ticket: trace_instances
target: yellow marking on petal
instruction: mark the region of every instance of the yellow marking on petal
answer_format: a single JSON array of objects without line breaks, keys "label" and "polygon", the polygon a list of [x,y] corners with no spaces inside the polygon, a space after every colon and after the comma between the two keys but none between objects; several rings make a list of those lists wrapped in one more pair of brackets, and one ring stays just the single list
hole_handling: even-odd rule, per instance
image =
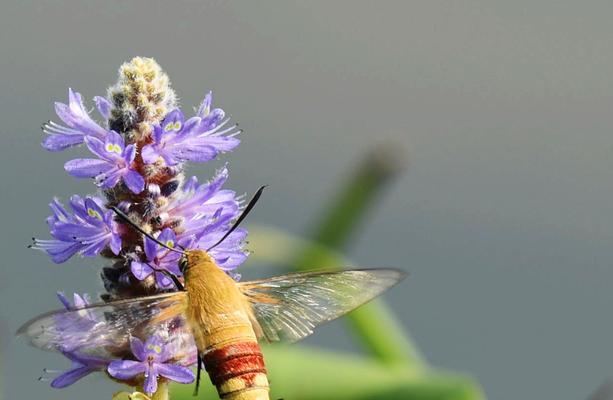
[{"label": "yellow marking on petal", "polygon": [[177,121],[178,122],[175,122],[174,126],[174,130],[178,131],[180,130],[182,126],[181,122]]},{"label": "yellow marking on petal", "polygon": [[93,209],[89,208],[87,210],[88,215],[91,217],[95,218],[99,220],[102,220],[102,217],[99,212]]},{"label": "yellow marking on petal", "polygon": [[162,351],[162,347],[158,345],[155,345],[151,344],[147,346],[148,351],[149,350],[153,350],[155,353],[160,354]]},{"label": "yellow marking on petal", "polygon": [[114,153],[121,154],[121,147],[117,144],[108,143],[105,147],[105,150],[110,153]]},{"label": "yellow marking on petal", "polygon": [[165,125],[164,129],[167,133],[168,132],[172,130],[173,130],[174,125],[173,123],[169,123]]},{"label": "yellow marking on petal", "polygon": [[174,248],[174,242],[171,240],[167,240],[169,241],[165,241],[167,242],[165,243],[167,247]]}]

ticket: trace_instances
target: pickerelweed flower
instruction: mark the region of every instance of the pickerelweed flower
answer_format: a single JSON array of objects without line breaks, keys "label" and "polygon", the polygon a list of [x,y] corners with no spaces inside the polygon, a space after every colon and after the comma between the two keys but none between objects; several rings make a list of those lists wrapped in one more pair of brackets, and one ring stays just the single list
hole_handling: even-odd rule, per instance
[{"label": "pickerelweed flower", "polygon": [[[137,225],[167,246],[207,249],[227,233],[241,211],[241,198],[233,191],[222,188],[229,176],[227,165],[218,170],[210,181],[201,184],[196,177],[185,179],[183,172],[186,162],[208,162],[236,148],[240,142],[237,136],[241,131],[227,117],[223,110],[212,106],[212,93],[208,91],[194,116],[185,117],[179,106],[167,76],[153,59],[137,57],[121,66],[117,83],[108,89],[107,95],[92,98],[97,110],[96,118],[90,115],[80,93],[69,89],[68,104],[56,102],[55,111],[62,123],[49,122],[42,128],[47,135],[42,142],[43,148],[54,152],[81,145],[94,156],[76,157],[65,163],[65,170],[76,178],[92,178],[102,196],[71,196],[68,209],[56,198],[50,204],[52,214],[47,218],[51,239],[34,239],[32,247],[46,252],[55,263],[62,263],[77,255],[88,257],[100,255],[110,261],[100,273],[106,292],[99,296],[106,301],[177,290],[175,282],[183,282],[178,255],[138,232],[124,220],[116,217],[111,207],[118,207]],[[103,307],[80,310],[89,303],[86,297],[75,295],[73,305],[60,293],[60,299],[69,312],[56,315],[53,334],[64,339],[55,348],[73,362],[72,367],[52,381],[53,388],[65,387],[94,371],[106,371],[109,377],[136,387],[150,395],[156,392],[158,381],[166,383],[170,379],[184,384],[193,381],[195,375],[187,368],[196,362],[196,348],[192,336],[181,336],[185,331],[182,320],[172,320],[153,331],[130,332],[130,337],[121,335],[121,321],[113,321],[113,312]],[[247,232],[237,228],[227,239],[209,252],[223,270],[238,280],[236,269],[247,257],[248,253],[244,248]],[[133,316],[140,320],[154,317],[155,309],[148,309]],[[101,325],[116,327],[116,332],[97,332]]]},{"label": "pickerelweed flower", "polygon": [[[177,262],[181,255],[161,246],[146,236],[144,242],[145,256],[145,260],[133,260],[131,263],[131,272],[138,280],[142,281],[154,273],[156,282],[160,288],[168,288],[173,286],[173,281],[165,274],[161,271],[167,271],[178,277],[181,273]],[[174,248],[176,244],[176,237],[174,231],[169,228],[165,228],[160,234],[157,239],[169,247]]]},{"label": "pickerelweed flower", "polygon": [[62,354],[70,360],[72,361],[72,367],[51,381],[51,386],[55,388],[63,388],[70,385],[93,372],[104,371],[109,364],[109,359],[86,355],[81,355],[75,352],[69,352],[63,351]]},{"label": "pickerelweed flower", "polygon": [[139,375],[143,375],[144,379],[143,388],[146,394],[152,395],[157,389],[159,376],[181,383],[189,383],[193,382],[195,377],[193,372],[189,369],[183,366],[166,362],[174,356],[168,351],[163,340],[156,336],[152,336],[144,343],[136,337],[132,337],[130,341],[130,348],[137,361],[129,360],[119,360],[111,362],[108,366],[108,371],[110,375],[118,379],[125,380],[129,380]]},{"label": "pickerelweed flower", "polygon": [[[228,120],[219,123],[219,120],[207,120],[197,116],[184,121],[183,113],[177,109],[168,114],[161,124],[154,126],[153,137],[153,143],[145,146],[142,151],[143,160],[148,164],[152,164],[161,158],[169,167],[185,161],[204,162],[212,160],[221,152],[226,152],[232,150],[239,144],[239,140],[233,136],[238,134],[235,129],[235,125],[223,129]],[[235,131],[228,136],[223,135]]]},{"label": "pickerelweed flower", "polygon": [[103,208],[101,199],[89,196],[84,199],[77,195],[70,198],[70,203],[73,213],[68,212],[58,200],[54,199],[50,205],[53,213],[47,220],[51,235],[55,238],[51,240],[35,239],[33,247],[47,252],[55,263],[62,263],[75,254],[92,257],[98,254],[107,246],[116,256],[121,250],[121,237],[118,232],[118,225],[113,219],[113,212]]},{"label": "pickerelweed flower", "polygon": [[104,141],[94,137],[89,137],[85,138],[85,142],[90,151],[100,158],[98,159],[77,159],[69,161],[64,165],[67,172],[73,176],[81,178],[96,178],[97,185],[106,189],[111,189],[115,187],[121,179],[134,194],[139,194],[144,188],[145,181],[139,173],[131,168],[136,156],[137,148],[133,144],[125,146],[124,139],[116,132],[110,131]]},{"label": "pickerelweed flower", "polygon": [[[74,91],[69,88],[69,105],[58,102],[55,103],[56,114],[66,125],[65,127],[53,122],[49,122],[43,126],[43,131],[48,134],[43,143],[43,147],[50,151],[59,151],[82,143],[86,137],[94,137],[100,139],[104,139],[109,132],[98,124],[93,121],[86,110],[80,93]],[[99,111],[102,116],[108,115],[109,103],[104,99],[97,97],[96,103]]]}]

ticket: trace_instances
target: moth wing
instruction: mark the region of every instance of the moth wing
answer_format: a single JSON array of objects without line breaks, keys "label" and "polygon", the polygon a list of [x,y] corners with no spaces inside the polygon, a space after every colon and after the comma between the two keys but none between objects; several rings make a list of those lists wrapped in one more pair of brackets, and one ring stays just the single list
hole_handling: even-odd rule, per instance
[{"label": "moth wing", "polygon": [[145,339],[151,335],[164,333],[176,348],[191,352],[195,347],[189,326],[187,324],[184,314],[187,298],[184,292],[174,292],[144,297],[127,299],[104,303],[97,303],[79,309],[59,310],[40,315],[26,323],[17,331],[17,335],[25,338],[30,345],[47,351],[72,352],[103,357],[113,357],[113,351],[128,346],[130,335]]},{"label": "moth wing", "polygon": [[356,270],[295,273],[262,280],[252,281],[239,284],[240,288],[251,304],[256,319],[261,329],[261,336],[272,342],[279,341],[296,342],[310,335],[316,326],[339,317],[349,312],[377,296],[397,283],[407,275],[402,271],[390,269],[367,269],[365,270]]}]

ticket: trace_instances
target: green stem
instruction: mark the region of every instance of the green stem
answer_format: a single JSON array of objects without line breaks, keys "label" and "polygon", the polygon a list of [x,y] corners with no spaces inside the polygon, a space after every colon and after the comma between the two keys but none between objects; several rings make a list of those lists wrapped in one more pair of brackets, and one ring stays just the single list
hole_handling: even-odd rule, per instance
[{"label": "green stem", "polygon": [[[327,247],[337,250],[343,250],[346,246],[373,204],[393,178],[405,168],[406,161],[403,153],[396,147],[389,145],[375,148],[367,155],[335,198],[322,214],[318,222],[314,224],[312,233],[308,238]],[[296,261],[305,261],[303,257],[309,255],[307,250],[302,256],[298,257]],[[297,263],[298,268],[305,266]]]},{"label": "green stem", "polygon": [[[398,155],[396,149],[380,148],[370,154],[355,172],[353,176],[341,190],[339,195],[315,225],[311,238],[316,245],[305,245],[291,264],[297,270],[306,270],[315,267],[340,268],[345,267],[332,251],[322,251],[322,247],[341,252],[345,248],[359,224],[382,191],[393,177],[404,167],[404,163]],[[423,358],[404,329],[398,324],[396,319],[381,300],[371,303],[349,314],[348,319],[350,325],[366,349],[380,360],[390,364],[420,365],[424,363]]]},{"label": "green stem", "polygon": [[158,388],[156,392],[152,395],[151,400],[168,400],[169,398],[168,382],[164,380],[160,379],[158,383]]}]

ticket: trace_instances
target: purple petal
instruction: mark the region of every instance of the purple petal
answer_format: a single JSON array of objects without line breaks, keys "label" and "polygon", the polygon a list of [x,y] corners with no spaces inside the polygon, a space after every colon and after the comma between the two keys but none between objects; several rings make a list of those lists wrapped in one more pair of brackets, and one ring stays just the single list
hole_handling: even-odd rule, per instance
[{"label": "purple petal", "polygon": [[[68,126],[72,128],[77,128],[72,114],[70,109],[68,105],[58,102],[54,103],[56,113],[61,120]],[[69,96],[73,95],[70,88],[69,90]]]},{"label": "purple petal", "polygon": [[210,108],[212,104],[212,91],[209,91],[205,96],[203,100],[198,109],[197,114],[200,118],[204,118],[207,117],[210,112]]},{"label": "purple petal", "polygon": [[120,235],[116,234],[112,234],[110,244],[110,248],[112,252],[116,255],[117,255],[121,252],[122,244],[122,240]]},{"label": "purple petal", "polygon": [[87,217],[86,218],[88,222],[101,226],[100,222],[102,222],[105,213],[98,203],[91,197],[87,197],[84,201],[84,205],[87,213]]},{"label": "purple petal", "polygon": [[167,271],[176,276],[180,276],[182,275],[179,267],[178,262],[181,256],[177,253],[173,252],[166,252],[161,261],[159,267]]},{"label": "purple petal", "polygon": [[207,131],[216,127],[222,121],[225,116],[225,112],[221,109],[218,108],[211,111],[207,117],[202,119],[199,129],[202,131]]},{"label": "purple petal", "polygon": [[150,237],[145,236],[144,241],[144,248],[146,256],[148,261],[153,261],[157,255],[158,245],[156,242],[149,238]]},{"label": "purple petal", "polygon": [[154,140],[154,143],[159,144],[161,143],[163,136],[164,132],[161,126],[157,124],[155,126],[154,124],[152,136]]},{"label": "purple petal", "polygon": [[61,151],[73,146],[83,143],[84,139],[84,135],[80,134],[50,134],[42,141],[42,147],[49,151],[56,152]]},{"label": "purple petal", "polygon": [[93,257],[97,255],[106,247],[108,240],[105,238],[100,238],[99,240],[93,241],[84,247],[80,252],[81,255],[87,257]]},{"label": "purple petal", "polygon": [[87,367],[91,369],[101,369],[107,366],[110,360],[90,355],[79,353],[74,352],[62,351],[62,354],[74,363],[82,365]]},{"label": "purple petal", "polygon": [[43,250],[51,257],[53,262],[58,264],[63,263],[79,251],[82,247],[81,243],[75,242],[66,242],[58,240],[36,240],[33,247],[34,248]]},{"label": "purple petal", "polygon": [[232,150],[237,147],[240,143],[239,139],[235,137],[221,136],[205,136],[198,138],[208,145],[215,148],[218,152],[228,152]]},{"label": "purple petal", "polygon": [[157,151],[153,145],[147,145],[142,148],[141,153],[143,160],[146,164],[151,164],[155,163],[160,156],[159,152]]},{"label": "purple petal", "polygon": [[66,297],[63,292],[57,292],[57,296],[67,310],[71,308],[72,307],[70,303]]},{"label": "purple petal", "polygon": [[99,96],[95,96],[94,101],[99,112],[103,118],[108,119],[109,119],[110,115],[111,108],[111,104],[108,100],[103,97]]},{"label": "purple petal", "polygon": [[79,223],[56,223],[54,227],[51,229],[51,233],[56,239],[67,242],[71,242],[80,241],[98,234],[101,232],[99,227],[92,226]]},{"label": "purple petal", "polygon": [[131,337],[130,340],[130,347],[133,354],[137,359],[141,361],[145,361],[147,357],[144,346],[143,342],[140,339],[136,337]]},{"label": "purple petal", "polygon": [[176,158],[174,154],[172,154],[172,152],[164,150],[166,151],[160,151],[160,155],[164,160],[167,166],[174,166],[178,164],[179,164],[180,160]]},{"label": "purple petal", "polygon": [[133,162],[135,158],[137,153],[137,149],[135,145],[132,144],[127,146],[124,150],[122,154],[122,156],[125,162],[128,166]]},{"label": "purple petal", "polygon": [[158,374],[173,381],[185,384],[193,382],[195,378],[194,373],[188,368],[179,365],[167,364],[157,364]]},{"label": "purple petal", "polygon": [[161,272],[155,272],[155,276],[157,284],[162,288],[168,288],[173,286],[174,284],[173,280],[171,279],[165,274]]},{"label": "purple petal", "polygon": [[145,379],[144,383],[143,388],[146,394],[151,395],[157,391],[157,378],[158,380],[157,364],[153,364],[148,370],[145,374]]},{"label": "purple petal", "polygon": [[88,148],[92,153],[96,155],[102,159],[108,160],[108,153],[105,148],[105,143],[101,140],[95,137],[86,137],[84,140]]},{"label": "purple petal", "polygon": [[68,213],[64,207],[57,198],[54,198],[50,204],[49,205],[54,215],[54,216],[57,220],[64,221],[68,220],[70,217]]},{"label": "purple petal", "polygon": [[175,246],[176,236],[174,232],[171,228],[165,228],[160,234],[157,239],[161,242],[165,244],[170,247],[171,247]]},{"label": "purple petal", "polygon": [[83,308],[89,305],[89,303],[86,298],[84,294],[84,296],[82,296],[77,293],[73,293],[74,308],[79,309]]},{"label": "purple petal", "polygon": [[114,167],[104,173],[96,177],[97,185],[105,189],[110,189],[115,187],[122,177],[124,170]]},{"label": "purple petal", "polygon": [[[156,335],[151,335],[153,336],[149,336],[145,342],[145,350],[149,352],[149,354],[154,355],[157,359],[157,356],[161,353],[161,349],[165,346],[165,342],[160,336]],[[160,350],[159,352],[158,350],[158,346]]]},{"label": "purple petal", "polygon": [[108,145],[118,145],[121,150],[121,152],[123,152],[125,145],[125,143],[123,137],[118,133],[114,131],[109,131],[106,138],[105,142],[105,146]]},{"label": "purple petal", "polygon": [[57,116],[70,128],[66,128],[53,123],[55,133],[78,134],[96,137],[103,138],[107,135],[107,131],[91,119],[85,108],[82,98],[80,94],[69,89],[69,104],[67,105],[59,102],[55,103],[55,108]]},{"label": "purple petal", "polygon": [[114,361],[109,364],[107,368],[108,373],[112,376],[116,378],[121,380],[125,380],[130,379],[140,374],[145,372],[146,368],[146,363],[128,360],[120,360],[118,361]]},{"label": "purple petal", "polygon": [[71,112],[75,115],[79,116],[84,113],[85,113],[85,111],[82,99],[80,93],[73,91],[70,87],[69,89],[69,108]]},{"label": "purple petal", "polygon": [[181,161],[206,162],[213,160],[219,153],[213,146],[202,145],[195,143],[195,141],[186,142],[176,146],[172,150],[172,154],[175,159]]},{"label": "purple petal", "polygon": [[139,194],[143,191],[145,184],[144,178],[136,171],[127,168],[123,176],[123,180],[126,185],[131,192],[135,194]]},{"label": "purple petal", "polygon": [[76,215],[84,219],[88,218],[87,217],[87,211],[84,205],[84,201],[83,198],[78,195],[74,195],[69,198],[69,203],[75,214]]},{"label": "purple petal", "polygon": [[185,122],[181,132],[181,135],[189,135],[192,133],[199,133],[195,131],[200,127],[201,123],[201,119],[198,117],[192,117]]},{"label": "purple petal", "polygon": [[65,163],[64,167],[67,172],[72,176],[80,178],[91,178],[106,172],[114,166],[103,160],[93,159],[75,159]]},{"label": "purple petal", "polygon": [[188,192],[194,190],[198,187],[198,178],[195,176],[193,176],[185,182],[183,186],[183,190],[184,192]]},{"label": "purple petal", "polygon": [[142,263],[138,261],[132,261],[131,264],[131,271],[134,276],[139,280],[142,280],[148,277],[154,271],[151,267],[144,263]]},{"label": "purple petal", "polygon": [[78,380],[91,373],[95,371],[87,367],[83,366],[68,371],[63,373],[51,382],[51,386],[54,388],[64,388],[72,384]]},{"label": "purple petal", "polygon": [[180,109],[175,109],[167,114],[163,121],[161,125],[163,132],[176,132],[180,131],[183,127],[184,116]]}]

